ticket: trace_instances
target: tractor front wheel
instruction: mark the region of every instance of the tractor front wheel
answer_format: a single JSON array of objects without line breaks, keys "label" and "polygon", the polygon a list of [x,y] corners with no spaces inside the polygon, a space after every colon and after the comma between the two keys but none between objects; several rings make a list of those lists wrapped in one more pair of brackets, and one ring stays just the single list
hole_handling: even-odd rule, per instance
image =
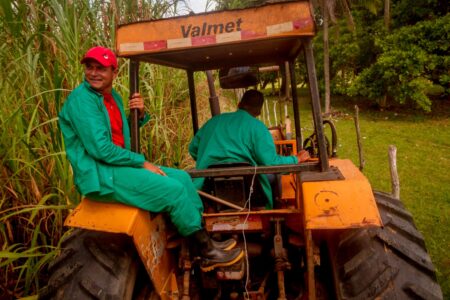
[{"label": "tractor front wheel", "polygon": [[415,226],[412,215],[408,212],[400,201],[385,193],[375,192],[375,197],[384,226],[379,228],[347,230],[329,246],[330,258],[334,276],[334,282],[337,299],[418,299],[437,300],[444,298],[436,279],[435,269],[425,247],[424,239]]}]

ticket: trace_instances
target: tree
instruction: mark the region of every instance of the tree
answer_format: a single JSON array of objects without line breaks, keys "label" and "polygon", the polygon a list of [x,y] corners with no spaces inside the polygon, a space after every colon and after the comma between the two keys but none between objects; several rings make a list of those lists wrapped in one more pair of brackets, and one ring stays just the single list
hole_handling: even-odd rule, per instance
[{"label": "tree", "polygon": [[400,104],[411,103],[425,111],[431,111],[431,94],[448,94],[450,90],[450,77],[448,73],[450,66],[450,43],[450,16],[448,13],[445,17],[419,22],[412,26],[405,26],[394,31],[390,35],[380,34],[375,38],[375,44],[382,50],[376,62],[361,72],[356,78],[349,90],[350,95],[359,95],[372,99],[376,99],[386,94]]},{"label": "tree", "polygon": [[329,34],[328,30],[330,17],[335,23],[334,10],[335,4],[335,0],[321,0],[321,6],[323,18],[323,54],[324,62],[323,60],[324,70],[325,92],[324,110],[325,114],[329,114],[331,105],[330,100],[330,73],[329,50]]}]

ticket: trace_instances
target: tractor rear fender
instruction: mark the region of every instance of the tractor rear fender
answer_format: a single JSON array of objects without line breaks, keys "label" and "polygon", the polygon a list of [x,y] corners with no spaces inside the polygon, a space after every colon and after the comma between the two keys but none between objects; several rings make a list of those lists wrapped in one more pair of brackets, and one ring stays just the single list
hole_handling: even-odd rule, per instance
[{"label": "tractor rear fender", "polygon": [[95,201],[84,198],[78,206],[73,210],[65,221],[66,226],[81,228],[89,230],[99,231],[113,233],[121,233],[132,237],[134,244],[143,264],[149,275],[156,291],[160,295],[162,299],[169,299],[169,295],[173,295],[178,293],[175,273],[175,261],[170,252],[166,249],[168,229],[163,214],[156,214],[151,216],[149,212],[133,207],[117,203],[107,203]]},{"label": "tractor rear fender", "polygon": [[305,216],[305,221],[306,229],[338,229],[368,227],[381,227],[382,223],[369,181],[350,160],[331,159],[330,166],[338,168],[344,178],[343,180],[323,181],[308,181],[302,182],[301,177]]}]

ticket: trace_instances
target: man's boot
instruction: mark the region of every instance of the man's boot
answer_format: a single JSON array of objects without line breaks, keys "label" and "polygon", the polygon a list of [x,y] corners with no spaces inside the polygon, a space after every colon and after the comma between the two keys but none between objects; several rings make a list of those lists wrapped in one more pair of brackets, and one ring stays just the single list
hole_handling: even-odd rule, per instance
[{"label": "man's boot", "polygon": [[213,243],[214,248],[216,248],[227,251],[233,249],[236,245],[237,243],[235,239],[231,238],[230,239],[223,241],[217,241],[213,239],[211,239],[212,245]]},{"label": "man's boot", "polygon": [[243,251],[239,248],[235,248],[227,251],[219,248],[215,247],[213,241],[209,236],[205,229],[202,229],[192,234],[193,239],[200,245],[200,251],[202,259],[201,266],[202,271],[207,272],[219,267],[229,266],[239,261],[244,255]]}]

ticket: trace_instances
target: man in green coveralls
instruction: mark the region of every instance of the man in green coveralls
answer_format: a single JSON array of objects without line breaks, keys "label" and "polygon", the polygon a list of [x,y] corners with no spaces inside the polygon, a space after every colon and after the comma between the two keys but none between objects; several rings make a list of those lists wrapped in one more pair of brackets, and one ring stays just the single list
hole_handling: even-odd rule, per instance
[{"label": "man in green coveralls", "polygon": [[[75,184],[81,194],[91,199],[99,201],[116,201],[153,212],[167,212],[180,234],[191,239],[201,247],[202,269],[207,271],[219,266],[226,266],[237,262],[243,255],[242,249],[234,248],[236,241],[231,239],[221,242],[213,241],[201,225],[203,206],[189,175],[184,171],[155,165],[148,162],[142,154],[130,151],[130,135],[121,97],[111,86],[118,73],[116,57],[111,50],[98,46],[88,50],[81,62],[84,66],[85,80],[69,94],[59,114],[59,125],[64,138],[67,156],[72,166]],[[139,109],[141,126],[149,120],[149,116],[145,113],[143,100],[139,93],[134,93],[129,102],[130,109]]]},{"label": "man in green coveralls", "polygon": [[[196,169],[205,169],[214,164],[237,162],[246,162],[250,163],[254,166],[265,166],[289,164],[296,164],[309,159],[309,155],[306,151],[302,150],[295,156],[282,156],[277,154],[273,139],[266,125],[255,117],[260,115],[264,99],[263,94],[255,90],[248,90],[244,94],[238,106],[238,110],[231,113],[225,113],[215,116],[205,123],[196,134],[190,144],[189,148],[189,152],[196,162]],[[272,192],[269,180],[265,174],[259,176],[261,184],[268,201],[266,208],[273,208]],[[197,188],[201,189],[203,184],[204,178],[199,178],[193,181]]]}]

